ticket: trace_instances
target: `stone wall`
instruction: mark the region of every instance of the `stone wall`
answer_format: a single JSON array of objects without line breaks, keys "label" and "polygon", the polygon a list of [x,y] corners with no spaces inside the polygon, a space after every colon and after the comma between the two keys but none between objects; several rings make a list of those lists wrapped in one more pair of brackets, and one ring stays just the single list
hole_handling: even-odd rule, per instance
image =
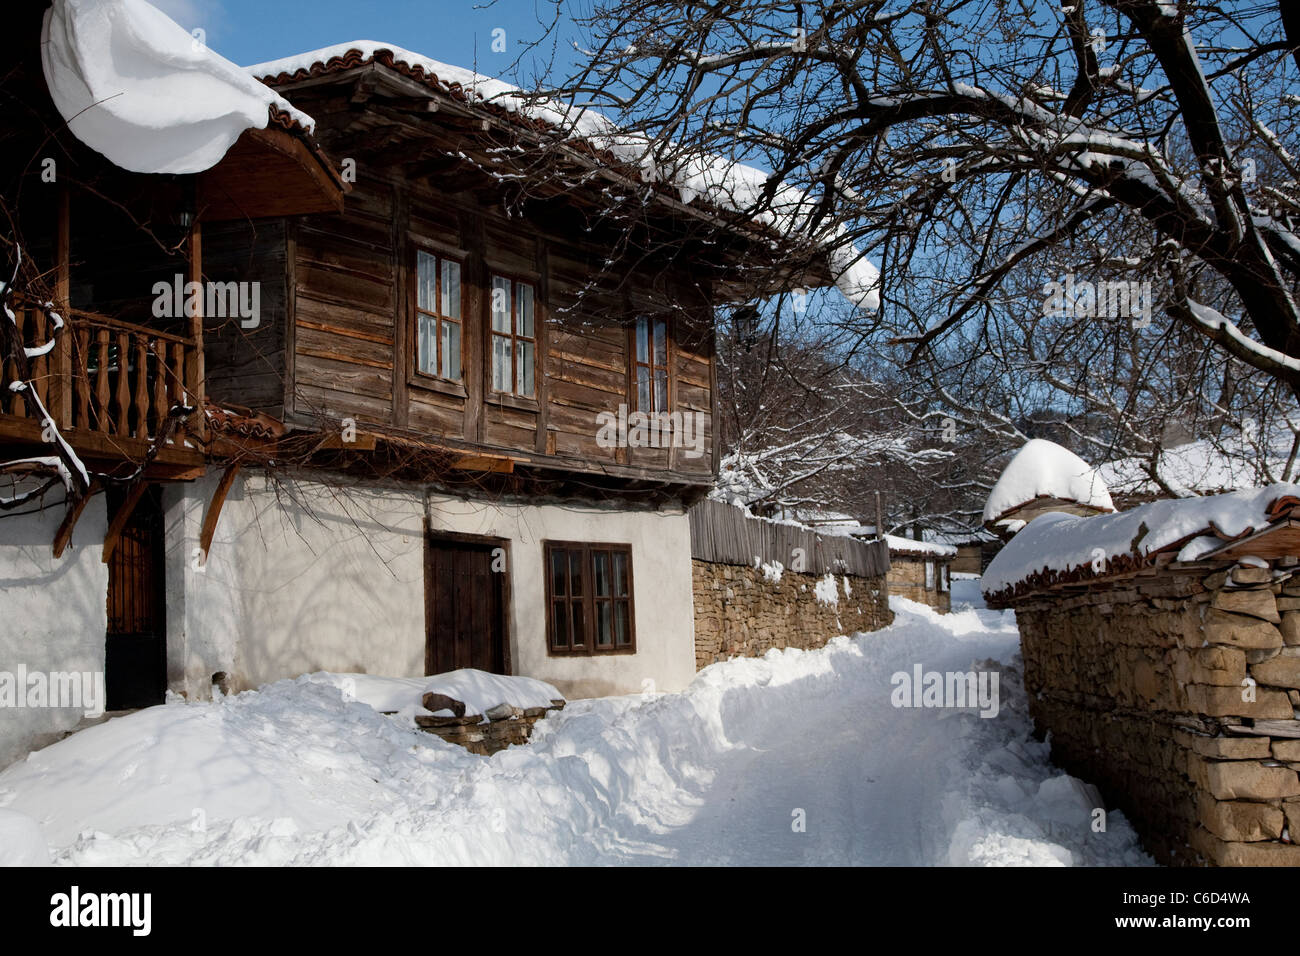
[{"label": "stone wall", "polygon": [[1177,864],[1242,865],[1300,865],[1300,784],[1300,592],[1300,576],[1290,582],[1291,567],[1171,566],[1092,584],[1088,589],[1038,591],[1016,600],[1031,710],[1039,731],[1050,732],[1054,760],[1068,771],[1092,781],[1136,826],[1150,852],[1162,862]]},{"label": "stone wall", "polygon": [[[891,563],[887,578],[890,594],[928,605],[946,613],[951,610],[951,596],[949,590],[941,589],[943,570],[949,559],[934,557],[925,558],[903,554],[891,553]],[[925,564],[932,561],[934,568],[931,587],[926,587]]]},{"label": "stone wall", "polygon": [[797,647],[807,649],[821,647],[835,636],[875,630],[892,623],[884,577],[832,576],[835,603],[826,603],[832,589],[826,577],[783,570],[777,580],[756,568],[697,561],[692,562],[694,595],[695,647],[697,669],[733,656],[760,656],[772,648]]},{"label": "stone wall", "polygon": [[457,708],[463,712],[458,716],[438,716],[419,714],[415,716],[416,725],[426,732],[435,734],[478,755],[489,756],[513,745],[522,745],[528,743],[535,723],[565,706],[565,700],[553,700],[550,707],[520,708],[502,704],[487,711],[485,715],[463,713],[464,704]]}]

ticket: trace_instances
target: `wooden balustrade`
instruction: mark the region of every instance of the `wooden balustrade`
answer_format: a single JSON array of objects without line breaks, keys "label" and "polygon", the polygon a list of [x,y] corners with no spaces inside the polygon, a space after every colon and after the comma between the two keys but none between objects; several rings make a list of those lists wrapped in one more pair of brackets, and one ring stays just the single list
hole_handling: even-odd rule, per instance
[{"label": "wooden balustrade", "polygon": [[[76,312],[64,317],[66,325],[51,353],[30,360],[33,389],[53,419],[70,438],[80,433],[93,433],[118,439],[152,440],[173,404],[192,401],[201,392],[189,378],[199,366],[195,342],[187,337],[138,326],[97,315]],[[30,348],[46,342],[51,324],[40,309],[18,305],[14,310],[20,334]],[[7,388],[18,377],[13,361],[5,360],[0,371],[0,415],[31,419],[22,395]]]}]

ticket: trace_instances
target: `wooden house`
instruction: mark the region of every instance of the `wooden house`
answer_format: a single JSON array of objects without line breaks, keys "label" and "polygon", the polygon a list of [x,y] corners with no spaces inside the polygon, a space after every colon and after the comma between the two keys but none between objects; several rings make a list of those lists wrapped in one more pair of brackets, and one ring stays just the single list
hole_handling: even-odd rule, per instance
[{"label": "wooden house", "polygon": [[[572,696],[682,688],[694,674],[690,540],[685,508],[711,486],[718,462],[713,324],[717,307],[787,287],[830,284],[827,258],[766,226],[658,180],[600,144],[560,130],[540,112],[486,95],[461,72],[391,47],[355,43],[252,71],[293,108],[272,106],[266,129],[248,129],[216,166],[192,175],[128,175],[63,131],[57,138],[78,171],[53,190],[24,186],[17,206],[31,257],[48,265],[53,303],[69,317],[67,334],[36,372],[66,438],[99,478],[0,528],[0,586],[32,615],[0,651],[11,657],[44,640],[51,669],[70,657],[103,668],[105,635],[120,629],[134,650],[107,665],[110,699],[133,706],[160,700],[164,688],[196,697],[320,670],[411,676],[468,667],[545,678]],[[13,40],[34,119],[28,145],[61,124],[44,91],[31,21]],[[0,410],[0,462],[38,453],[41,425],[8,397]],[[154,286],[173,274],[198,283],[207,297],[181,319],[156,319]],[[256,313],[210,308],[213,290],[256,290]],[[77,600],[55,610],[57,580],[74,589]],[[115,210],[144,230],[106,231]],[[74,630],[75,655],[44,632]],[[10,170],[9,182],[32,183],[32,170]],[[47,331],[24,327],[29,344]]]}]

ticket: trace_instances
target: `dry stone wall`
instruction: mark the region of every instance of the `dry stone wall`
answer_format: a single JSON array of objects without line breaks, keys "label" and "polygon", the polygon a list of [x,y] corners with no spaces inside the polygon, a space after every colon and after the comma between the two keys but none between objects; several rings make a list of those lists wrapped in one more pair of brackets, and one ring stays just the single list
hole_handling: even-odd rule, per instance
[{"label": "dry stone wall", "polygon": [[1040,731],[1050,731],[1054,759],[1066,769],[1093,782],[1136,825],[1152,855],[1166,863],[1222,865],[1300,865],[1300,623],[1300,574],[1292,580],[1293,560],[1288,567],[1172,566],[1093,584],[1083,591],[1037,591],[1014,601],[1021,633],[1031,711]]},{"label": "dry stone wall", "polygon": [[[489,756],[513,745],[522,745],[528,743],[534,724],[551,713],[563,709],[565,701],[555,699],[549,707],[519,708],[504,703],[488,710],[483,714],[465,714],[463,703],[453,709],[461,712],[446,716],[436,716],[429,714],[416,714],[415,723],[423,730],[481,756]],[[459,703],[443,697],[435,706],[437,711],[442,711],[444,702]]]},{"label": "dry stone wall", "polygon": [[779,580],[757,568],[694,560],[693,569],[696,668],[735,656],[760,656],[772,648],[796,647],[806,649],[821,647],[837,635],[876,630],[893,622],[884,576],[832,575],[835,603],[827,602],[831,588],[826,577],[782,570]]}]

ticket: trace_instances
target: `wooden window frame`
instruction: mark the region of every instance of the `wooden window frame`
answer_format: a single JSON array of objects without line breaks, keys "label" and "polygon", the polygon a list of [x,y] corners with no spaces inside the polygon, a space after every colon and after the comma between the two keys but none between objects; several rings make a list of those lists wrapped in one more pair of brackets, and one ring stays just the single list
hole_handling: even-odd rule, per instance
[{"label": "wooden window frame", "polygon": [[[657,315],[653,313],[639,313],[629,330],[630,392],[629,409],[650,414],[670,413],[674,404],[673,357],[674,327],[672,315]],[[655,360],[654,337],[655,324],[662,322],[664,326],[664,342],[665,346],[664,365],[657,364]],[[639,375],[642,368],[648,369],[650,388],[650,408],[642,408],[640,402]],[[655,373],[660,370],[664,371],[665,389],[665,408],[656,407]],[[641,361],[637,351],[639,327],[643,321],[647,323],[647,361]]]},{"label": "wooden window frame", "polygon": [[[467,358],[467,269],[466,256],[432,244],[411,240],[409,275],[410,327],[411,355],[409,382],[417,386],[466,398]],[[420,322],[422,315],[436,319],[435,349],[441,351],[441,331],[443,322],[460,326],[460,379],[451,379],[422,370],[420,366]],[[456,262],[460,271],[460,319],[443,315],[441,311],[444,261]],[[432,256],[436,262],[435,312],[421,309],[419,303],[419,257],[421,253]],[[435,357],[435,367],[441,367],[440,354]]]},{"label": "wooden window frame", "polygon": [[[486,357],[487,363],[485,392],[488,401],[531,408],[538,406],[541,387],[540,374],[540,329],[542,320],[541,283],[536,277],[493,267],[489,264],[486,271],[487,279],[484,291],[486,302]],[[508,281],[511,287],[510,310],[510,335],[495,330],[493,302],[497,277]],[[506,391],[495,388],[495,342],[496,338],[509,339],[511,346],[511,389]],[[532,288],[533,314],[533,336],[523,336],[518,333],[518,287],[522,284]],[[520,341],[532,343],[533,393],[529,396],[518,392],[520,366],[518,345]]]},{"label": "wooden window frame", "polygon": [[[632,545],[623,543],[555,541],[543,541],[543,572],[546,615],[546,641],[548,656],[577,657],[635,654],[637,649],[634,600],[635,584]],[[596,605],[602,601],[610,602],[612,608],[618,601],[627,605],[628,642],[625,646],[596,647]],[[565,595],[554,595],[552,577],[552,554],[557,551],[580,554],[583,579],[583,590],[580,596],[571,595],[571,574],[566,570]],[[574,601],[581,601],[583,629],[586,639],[583,646],[575,647],[571,640],[561,647],[556,644],[555,604],[563,603],[567,620],[571,617]],[[594,555],[602,552],[611,554],[611,594],[604,598],[595,596]],[[613,553],[624,553],[627,563],[627,596],[613,595]]]}]

